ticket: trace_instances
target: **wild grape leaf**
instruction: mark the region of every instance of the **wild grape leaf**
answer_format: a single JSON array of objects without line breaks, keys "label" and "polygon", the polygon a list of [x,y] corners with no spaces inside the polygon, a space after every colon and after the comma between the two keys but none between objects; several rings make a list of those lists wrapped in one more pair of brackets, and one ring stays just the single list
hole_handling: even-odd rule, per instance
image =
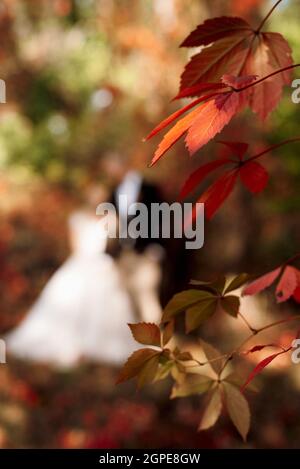
[{"label": "wild grape leaf", "polygon": [[[237,76],[250,75],[266,76],[280,69],[293,65],[291,50],[287,41],[278,33],[267,33],[255,30],[247,22],[238,18],[222,17],[207,21],[196,28],[183,43],[183,47],[202,47],[201,51],[193,56],[183,72],[181,79],[180,92],[188,96],[186,89],[195,87],[200,84],[208,82],[217,82],[224,73],[230,73]],[[281,97],[283,86],[291,83],[291,70],[270,78],[257,87],[253,87],[249,96],[249,103],[253,111],[257,113],[264,120],[277,105]],[[195,96],[194,92],[189,96]],[[215,33],[212,27],[216,28]]]},{"label": "wild grape leaf", "polygon": [[252,282],[243,290],[243,294],[244,296],[249,295],[254,295],[264,290],[273,284],[280,274],[282,269],[280,267],[258,278]]},{"label": "wild grape leaf", "polygon": [[195,305],[187,309],[185,318],[186,332],[188,333],[199,327],[202,323],[212,316],[216,311],[218,303],[217,298],[211,295],[210,298]]},{"label": "wild grape leaf", "polygon": [[249,144],[242,142],[238,142],[222,141],[217,142],[226,146],[231,150],[233,154],[237,155],[240,160],[242,160],[249,147]]},{"label": "wild grape leaf", "polygon": [[200,105],[182,118],[166,133],[156,151],[152,160],[151,165],[155,164],[182,136],[186,134],[186,144],[191,154],[195,153],[207,143],[229,123],[236,113],[240,111],[247,105],[249,89],[241,89],[255,82],[256,76],[235,77],[230,75],[223,75],[222,80],[226,88],[206,96],[197,99],[180,110],[174,113],[162,122],[148,135],[147,139],[152,137],[165,128],[191,109],[198,105]]},{"label": "wild grape leaf", "polygon": [[117,382],[117,384],[121,383],[125,381],[133,378],[139,375],[149,360],[157,356],[159,357],[161,353],[156,350],[147,348],[141,349],[136,351],[130,356],[120,372]]},{"label": "wild grape leaf", "polygon": [[239,35],[243,34],[247,31],[252,32],[251,28],[246,21],[240,18],[236,18],[228,17],[223,16],[218,18],[210,19],[206,20],[203,24],[199,25],[183,42],[180,47],[197,47],[203,45],[209,45],[214,42],[225,37]]},{"label": "wild grape leaf", "polygon": [[276,358],[280,355],[284,353],[285,353],[285,351],[281,351],[281,352],[276,353],[266,358],[260,362],[258,364],[250,374],[245,382],[240,390],[244,391],[245,389],[252,380],[260,373]]},{"label": "wild grape leaf", "polygon": [[224,296],[220,301],[220,305],[223,310],[230,315],[234,317],[237,317],[239,312],[240,306],[240,300],[238,297],[231,295],[227,295],[229,296]]},{"label": "wild grape leaf", "polygon": [[210,428],[214,426],[221,414],[222,408],[222,399],[221,392],[218,386],[212,393],[211,397],[202,417],[198,430],[199,431],[205,430]]},{"label": "wild grape leaf", "polygon": [[221,372],[223,367],[224,361],[224,359],[218,359],[221,355],[221,353],[214,347],[210,344],[204,341],[205,340],[200,340],[200,344],[207,359],[210,363],[211,368],[212,368],[218,376],[220,372]]},{"label": "wild grape leaf", "polygon": [[[232,159],[226,158],[218,159],[199,167],[188,179],[181,190],[180,197],[187,197],[209,174],[218,169],[227,166],[224,173],[212,184],[204,192],[197,201],[198,204],[203,203],[205,208],[205,214],[206,218],[211,219],[220,207],[230,195],[239,177],[246,188],[250,191],[255,194],[263,190],[268,182],[268,173],[264,168],[251,157],[247,159],[243,159],[248,146],[242,143],[228,142],[228,146],[232,149],[237,157]],[[186,220],[189,222],[196,218],[197,214],[197,204],[192,213],[192,220]]]},{"label": "wild grape leaf", "polygon": [[249,350],[246,352],[245,353],[246,355],[254,353],[262,350],[268,347],[279,347],[275,344],[268,344],[264,345],[258,345],[254,346]]},{"label": "wild grape leaf", "polygon": [[276,289],[276,294],[277,302],[280,303],[288,300],[292,296],[296,289],[300,284],[300,272],[295,268],[291,266],[287,266],[284,270]]},{"label": "wild grape leaf", "polygon": [[264,190],[268,182],[269,178],[268,173],[262,165],[257,162],[253,161],[249,161],[249,162],[241,167],[239,172],[240,176],[242,182],[249,191],[256,194]]},{"label": "wild grape leaf", "polygon": [[177,315],[181,313],[186,311],[187,309],[197,305],[204,301],[212,299],[213,295],[211,293],[204,291],[191,289],[179,293],[173,296],[173,297],[169,302],[165,308],[163,314],[162,321],[163,323],[168,322]]},{"label": "wild grape leaf", "polygon": [[231,281],[226,288],[224,292],[226,294],[240,288],[243,285],[248,281],[249,277],[249,275],[245,273],[241,273],[243,274],[240,274],[233,279]]},{"label": "wild grape leaf", "polygon": [[183,383],[175,384],[172,390],[171,399],[181,397],[185,397],[193,395],[199,395],[204,393],[208,391],[211,387],[214,381],[209,377],[204,375],[192,374],[187,374]]},{"label": "wild grape leaf", "polygon": [[300,286],[298,286],[294,292],[293,295],[294,300],[299,303],[300,303]]},{"label": "wild grape leaf", "polygon": [[227,382],[223,382],[225,398],[225,404],[229,414],[230,418],[245,442],[250,426],[250,411],[249,406],[247,401],[243,395],[237,387]]},{"label": "wild grape leaf", "polygon": [[137,388],[141,388],[146,385],[151,383],[155,380],[158,370],[160,357],[160,353],[157,353],[157,354],[147,360],[146,362],[139,372],[137,376]]},{"label": "wild grape leaf", "polygon": [[162,337],[163,345],[164,346],[168,344],[168,343],[172,338],[174,334],[174,322],[172,319],[171,321],[167,323],[163,331]]},{"label": "wild grape leaf", "polygon": [[203,165],[190,176],[185,183],[182,188],[179,196],[181,200],[188,196],[192,192],[196,189],[196,188],[205,178],[205,177],[218,168],[228,164],[231,161],[228,159],[222,159],[213,161]]},{"label": "wild grape leaf", "polygon": [[207,281],[193,280],[190,281],[190,285],[196,286],[201,290],[205,291],[209,291],[215,294],[215,295],[222,294],[225,286],[226,281],[226,277],[223,275],[219,275],[217,278],[211,281]]},{"label": "wild grape leaf", "polygon": [[136,341],[144,345],[151,345],[155,346],[160,347],[160,331],[159,327],[155,324],[149,323],[139,323],[137,324],[128,324],[131,330],[133,336]]},{"label": "wild grape leaf", "polygon": [[[227,172],[214,182],[200,197],[197,201],[197,205],[198,204],[204,203],[204,208],[206,219],[210,220],[232,192],[238,177],[238,170],[237,170]],[[194,219],[197,214],[193,213]]]}]

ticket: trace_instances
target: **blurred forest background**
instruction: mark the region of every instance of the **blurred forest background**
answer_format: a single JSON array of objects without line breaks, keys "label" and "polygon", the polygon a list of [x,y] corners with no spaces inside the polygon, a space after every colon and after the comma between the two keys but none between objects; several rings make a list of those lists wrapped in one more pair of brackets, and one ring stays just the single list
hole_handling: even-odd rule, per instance
[{"label": "blurred forest background", "polygon": [[[7,103],[0,106],[0,334],[4,334],[20,321],[51,275],[68,256],[67,216],[79,203],[81,193],[91,184],[103,180],[100,163],[103,157],[115,150],[128,156],[147,178],[160,185],[167,200],[175,200],[185,178],[199,163],[198,157],[190,159],[183,145],[176,146],[154,169],[146,169],[157,141],[143,144],[142,139],[156,124],[179,105],[170,101],[178,89],[179,77],[187,58],[187,50],[177,48],[189,32],[209,16],[240,15],[257,24],[273,3],[266,0],[0,0],[0,78],[6,82]],[[169,385],[159,385],[134,396],[132,384],[115,387],[115,370],[87,363],[72,371],[59,373],[47,368],[9,360],[8,365],[0,365],[0,447],[181,447],[233,447],[244,446],[225,416],[215,430],[198,434],[196,430],[201,409],[199,399],[168,400]],[[248,272],[258,274],[270,270],[297,252],[300,232],[299,197],[300,171],[299,145],[294,144],[276,151],[264,160],[272,176],[267,191],[255,198],[238,189],[213,221],[206,225],[206,246],[198,252],[192,252],[195,278],[209,278],[212,274]],[[260,382],[260,393],[250,398],[254,419],[248,447],[300,447],[300,368],[286,360],[273,367]],[[274,143],[299,135],[300,107],[291,102],[291,89],[286,89],[284,98],[270,119],[263,126],[249,111],[233,122],[222,134],[222,140],[236,139],[250,143],[253,151]],[[300,0],[284,1],[267,24],[268,30],[281,32],[290,42],[295,62],[300,62],[299,28],[300,22]],[[266,314],[280,315],[284,309],[295,310],[293,302],[279,308],[270,297]],[[201,162],[221,150],[216,143],[211,143],[202,151]],[[213,340],[219,324],[213,323],[205,333]],[[293,333],[283,330],[283,341]]]}]

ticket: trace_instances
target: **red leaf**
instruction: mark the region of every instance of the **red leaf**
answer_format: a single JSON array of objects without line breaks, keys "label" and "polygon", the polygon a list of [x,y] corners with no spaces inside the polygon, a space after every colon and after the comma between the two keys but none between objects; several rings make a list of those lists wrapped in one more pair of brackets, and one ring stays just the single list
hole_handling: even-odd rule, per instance
[{"label": "red leaf", "polygon": [[119,384],[136,376],[141,372],[149,360],[154,357],[159,356],[161,352],[159,352],[156,350],[147,348],[141,349],[136,351],[129,357],[127,361],[124,365],[118,377],[117,384]]},{"label": "red leaf", "polygon": [[[174,144],[187,132],[186,141],[190,154],[193,154],[208,142],[228,124],[235,114],[243,108],[247,103],[248,90],[238,92],[233,90],[228,92],[220,91],[200,98],[176,112],[160,123],[149,135],[147,139],[151,138],[183,114],[194,107],[201,102],[207,100],[205,102],[177,122],[165,135],[158,147],[152,160],[151,165],[155,164],[168,150]],[[251,83],[256,77],[250,76],[236,78],[232,76],[225,76],[224,81],[228,80],[229,86],[234,86],[238,89]]]},{"label": "red leaf", "polygon": [[203,92],[215,90],[215,91],[220,90],[226,87],[226,85],[222,83],[202,83],[188,88],[186,88],[179,93],[174,99],[175,100],[184,98],[189,97],[200,96]]},{"label": "red leaf", "polygon": [[[206,22],[198,27],[184,42],[183,46],[200,46],[213,44],[209,47],[205,47],[197,54],[191,58],[182,75],[181,82],[181,91],[201,83],[219,80],[224,73],[230,73],[235,76],[252,75],[266,76],[280,69],[293,64],[290,46],[280,33],[271,33],[257,32],[249,26],[249,24],[238,18],[217,18]],[[252,89],[249,95],[251,108],[263,119],[275,108],[281,97],[283,86],[289,84],[291,80],[291,70],[273,77]]]},{"label": "red leaf", "polygon": [[254,75],[236,76],[228,74],[224,74],[222,77],[222,81],[225,85],[238,89],[240,89],[249,85],[257,80],[258,76],[259,75]]},{"label": "red leaf", "polygon": [[246,352],[246,356],[247,355],[251,353],[255,353],[255,352],[263,350],[264,348],[271,347],[278,347],[277,345],[273,344],[268,344],[266,345],[257,345],[252,348]]},{"label": "red leaf", "polygon": [[247,151],[249,146],[247,143],[239,142],[233,142],[219,141],[218,143],[225,145],[232,150],[233,153],[239,157],[239,159],[242,159],[244,155]]},{"label": "red leaf", "polygon": [[279,303],[283,302],[287,300],[292,296],[296,289],[299,283],[300,277],[300,272],[295,268],[291,266],[287,266],[284,270],[276,289],[276,294],[277,302]]},{"label": "red leaf", "polygon": [[251,31],[251,27],[247,22],[240,18],[227,17],[223,16],[218,18],[210,19],[206,20],[203,24],[199,25],[185,40],[181,45],[181,47],[197,47],[203,45],[208,45],[220,39],[230,36],[243,34],[247,31]]},{"label": "red leaf", "polygon": [[[201,107],[196,109],[175,124],[175,126],[170,129],[164,137],[157,149],[151,162],[151,167],[167,152],[169,148],[185,134],[192,123],[201,110]],[[209,103],[205,103],[203,106],[207,105]]]},{"label": "red leaf", "polygon": [[186,138],[186,144],[191,155],[202,148],[207,143],[218,133],[225,127],[239,110],[240,108],[240,100],[238,94],[233,92],[231,93],[221,94],[201,107],[200,110],[195,119],[193,119],[189,127]]},{"label": "red leaf", "polygon": [[269,179],[269,175],[265,169],[262,165],[254,161],[249,161],[244,164],[240,169],[240,177],[242,182],[246,187],[251,192],[255,194],[260,192],[265,189]]},{"label": "red leaf", "polygon": [[162,121],[159,125],[154,128],[151,132],[144,140],[148,140],[154,136],[169,125],[176,120],[182,115],[194,107],[198,104],[203,100],[203,98],[199,98],[199,99],[194,101],[186,106],[180,109],[172,114],[167,118]]},{"label": "red leaf", "polygon": [[254,295],[261,292],[262,291],[269,287],[276,279],[280,274],[281,270],[281,267],[278,268],[258,278],[254,281],[249,284],[243,291],[243,295]]},{"label": "red leaf", "polygon": [[161,336],[159,327],[155,324],[142,322],[144,323],[130,324],[128,325],[135,340],[140,343],[144,345],[151,345],[155,346],[160,347],[160,342]]},{"label": "red leaf", "polygon": [[[244,73],[251,73],[255,70],[262,76],[266,76],[279,69],[292,65],[291,50],[286,40],[278,33],[262,33],[260,42],[252,50],[252,55],[248,60],[248,64]],[[258,86],[253,88],[251,100],[250,104],[253,111],[259,115],[262,120],[265,120],[269,113],[272,112],[280,100],[282,95],[282,89],[284,85],[289,85],[291,81],[291,71],[287,71],[269,79],[262,83]]]},{"label": "red leaf", "polygon": [[268,366],[275,358],[284,353],[285,353],[285,351],[281,351],[281,352],[274,354],[266,358],[259,363],[250,374],[247,379],[243,386],[242,385],[241,391],[244,391],[247,386],[258,374],[262,372],[264,368]]},{"label": "red leaf", "polygon": [[294,300],[298,302],[299,304],[300,302],[300,286],[298,286],[294,292],[293,295]]},{"label": "red leaf", "polygon": [[207,219],[211,219],[216,212],[228,197],[231,193],[234,187],[235,183],[237,179],[238,171],[236,170],[225,173],[222,177],[221,177],[205,191],[197,202],[198,203],[205,203],[205,215]]},{"label": "red leaf", "polygon": [[216,169],[227,164],[231,161],[227,159],[221,159],[214,161],[210,162],[198,168],[188,179],[184,184],[181,190],[179,198],[182,199],[188,196],[197,186],[199,184],[203,181],[206,176]]}]

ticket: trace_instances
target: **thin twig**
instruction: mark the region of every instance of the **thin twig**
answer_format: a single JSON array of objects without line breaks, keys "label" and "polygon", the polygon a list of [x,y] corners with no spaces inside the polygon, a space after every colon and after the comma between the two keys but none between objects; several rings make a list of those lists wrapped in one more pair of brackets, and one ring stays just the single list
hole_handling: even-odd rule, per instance
[{"label": "thin twig", "polygon": [[[264,150],[258,154],[255,155],[251,157],[244,161],[247,162],[252,161],[259,158],[267,153],[287,144],[295,142],[300,141],[300,137],[294,137],[296,138],[286,140],[271,147],[268,147],[270,148]],[[300,255],[300,254],[298,255],[299,257]]]},{"label": "thin twig", "polygon": [[266,22],[272,14],[277,7],[281,2],[283,0],[278,0],[274,6],[271,9],[265,18],[264,18],[259,26],[255,32],[257,34],[259,33],[265,24]]},{"label": "thin twig", "polygon": [[270,78],[277,75],[278,74],[295,68],[300,67],[300,64],[293,64],[295,65],[291,65],[278,70],[262,78],[243,87],[239,88],[238,88],[231,86],[231,89],[236,92],[241,92],[246,90],[261,83]]}]

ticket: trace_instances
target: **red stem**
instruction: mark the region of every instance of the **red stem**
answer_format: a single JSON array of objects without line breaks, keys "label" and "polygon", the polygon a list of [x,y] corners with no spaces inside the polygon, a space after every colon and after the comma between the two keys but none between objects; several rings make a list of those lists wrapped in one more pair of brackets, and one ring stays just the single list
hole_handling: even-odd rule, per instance
[{"label": "red stem", "polygon": [[300,137],[295,137],[297,138],[290,139],[282,142],[266,149],[258,154],[251,157],[244,161],[246,162],[244,163],[257,159],[267,153],[278,148],[287,144],[295,142],[300,141]]},{"label": "red stem", "polygon": [[233,91],[237,92],[241,92],[246,90],[256,85],[261,83],[266,80],[280,73],[293,69],[297,67],[300,67],[300,64],[295,64],[278,70],[256,81],[248,85],[241,88],[239,88],[231,87]]}]

